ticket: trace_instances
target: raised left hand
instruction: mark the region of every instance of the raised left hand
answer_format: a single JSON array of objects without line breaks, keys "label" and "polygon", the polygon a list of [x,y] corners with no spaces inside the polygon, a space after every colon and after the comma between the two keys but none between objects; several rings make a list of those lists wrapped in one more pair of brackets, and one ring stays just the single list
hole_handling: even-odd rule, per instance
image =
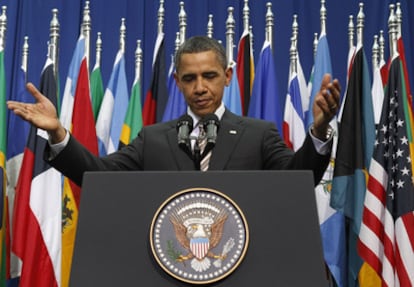
[{"label": "raised left hand", "polygon": [[322,80],[321,86],[319,91],[315,97],[313,107],[313,112],[314,120],[312,132],[314,136],[323,140],[326,139],[327,132],[329,127],[329,124],[332,119],[337,113],[339,109],[340,95],[341,89],[339,81],[335,79],[331,81],[331,74],[325,74]]}]

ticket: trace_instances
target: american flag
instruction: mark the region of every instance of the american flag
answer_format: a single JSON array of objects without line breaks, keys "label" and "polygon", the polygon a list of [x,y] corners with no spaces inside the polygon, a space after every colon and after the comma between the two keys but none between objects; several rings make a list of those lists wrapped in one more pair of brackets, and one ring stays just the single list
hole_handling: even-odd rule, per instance
[{"label": "american flag", "polygon": [[364,205],[362,224],[359,235],[358,250],[361,256],[378,274],[382,280],[382,286],[414,286],[414,185],[412,156],[413,152],[413,141],[412,110],[407,97],[401,60],[397,56],[391,63],[389,72],[388,87],[385,95],[381,119],[378,127],[374,151],[369,170],[369,177]]}]

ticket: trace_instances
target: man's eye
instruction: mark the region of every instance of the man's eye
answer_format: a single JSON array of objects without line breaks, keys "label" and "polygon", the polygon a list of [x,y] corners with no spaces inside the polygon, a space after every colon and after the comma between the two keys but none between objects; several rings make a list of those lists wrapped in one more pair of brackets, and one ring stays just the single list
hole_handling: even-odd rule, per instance
[{"label": "man's eye", "polygon": [[218,75],[215,73],[208,73],[204,74],[204,77],[208,79],[212,79],[216,77]]},{"label": "man's eye", "polygon": [[182,81],[186,82],[190,82],[195,78],[190,76],[188,77],[184,77],[183,76]]}]

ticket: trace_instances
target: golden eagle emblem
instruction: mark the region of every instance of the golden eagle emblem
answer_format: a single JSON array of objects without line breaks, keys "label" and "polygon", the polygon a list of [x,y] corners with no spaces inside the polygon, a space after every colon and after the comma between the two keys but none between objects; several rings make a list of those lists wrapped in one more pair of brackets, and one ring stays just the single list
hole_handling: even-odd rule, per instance
[{"label": "golden eagle emblem", "polygon": [[181,191],[167,199],[156,212],[151,225],[150,236],[151,249],[158,264],[170,275],[184,282],[194,284],[209,284],[222,279],[232,273],[244,258],[247,248],[249,239],[247,222],[239,207],[229,198],[216,190],[195,188]]},{"label": "golden eagle emblem", "polygon": [[185,206],[179,209],[170,216],[170,220],[174,228],[176,239],[187,252],[187,254],[180,254],[176,260],[182,262],[192,259],[191,264],[192,268],[199,272],[207,270],[211,264],[209,258],[224,260],[227,254],[215,254],[211,251],[218,245],[222,238],[223,232],[223,228],[228,216],[225,211],[219,209],[210,203],[202,203],[203,208],[196,211],[192,205],[200,206],[199,202]]}]

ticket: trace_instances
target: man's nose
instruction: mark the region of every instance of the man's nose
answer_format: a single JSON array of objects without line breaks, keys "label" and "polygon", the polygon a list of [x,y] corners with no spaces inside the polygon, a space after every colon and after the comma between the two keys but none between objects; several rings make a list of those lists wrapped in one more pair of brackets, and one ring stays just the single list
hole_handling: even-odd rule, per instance
[{"label": "man's nose", "polygon": [[203,80],[200,76],[200,78],[197,78],[195,85],[195,88],[196,94],[202,94],[206,92],[206,88]]}]

